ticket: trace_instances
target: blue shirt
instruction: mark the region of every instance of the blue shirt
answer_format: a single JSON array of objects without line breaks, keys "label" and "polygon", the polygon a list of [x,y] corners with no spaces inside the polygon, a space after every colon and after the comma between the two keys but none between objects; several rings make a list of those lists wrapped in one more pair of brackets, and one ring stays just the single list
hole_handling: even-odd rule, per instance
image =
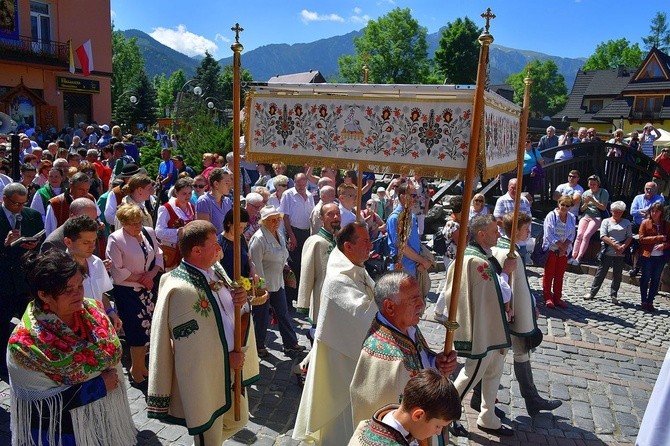
[{"label": "blue shirt", "polygon": [[177,169],[176,169],[172,160],[162,161],[159,167],[159,173],[161,177],[166,178],[171,174],[173,174],[169,182],[163,185],[163,189],[166,190],[173,186],[177,179],[178,175]]},{"label": "blue shirt", "polygon": [[640,225],[644,219],[648,217],[648,215],[642,215],[641,211],[649,212],[650,206],[657,202],[664,204],[664,199],[662,195],[658,194],[654,195],[649,201],[645,197],[643,193],[639,195],[635,196],[631,205],[630,212],[631,215],[635,224]]},{"label": "blue shirt", "polygon": [[[397,206],[388,218],[387,223],[388,244],[390,249],[391,256],[395,256],[398,254],[397,241],[397,222],[399,214],[402,210],[402,206]],[[418,254],[420,253],[421,245],[418,229],[418,222],[415,215],[411,214],[412,221],[409,236],[406,244]],[[416,278],[417,268],[416,262],[403,255],[402,260],[403,270]]]}]

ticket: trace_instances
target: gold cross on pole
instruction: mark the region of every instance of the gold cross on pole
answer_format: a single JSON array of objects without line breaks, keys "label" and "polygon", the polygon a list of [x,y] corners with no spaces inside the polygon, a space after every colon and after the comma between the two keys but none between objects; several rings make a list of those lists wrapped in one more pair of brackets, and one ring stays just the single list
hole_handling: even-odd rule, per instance
[{"label": "gold cross on pole", "polygon": [[239,23],[236,23],[234,27],[231,28],[231,30],[235,32],[235,39],[236,43],[239,43],[239,33],[244,31],[245,30],[241,27],[240,27]]},{"label": "gold cross on pole", "polygon": [[485,32],[489,34],[490,20],[496,18],[496,15],[491,12],[491,8],[487,8],[486,12],[481,14],[481,17],[485,19],[486,20],[485,31]]}]

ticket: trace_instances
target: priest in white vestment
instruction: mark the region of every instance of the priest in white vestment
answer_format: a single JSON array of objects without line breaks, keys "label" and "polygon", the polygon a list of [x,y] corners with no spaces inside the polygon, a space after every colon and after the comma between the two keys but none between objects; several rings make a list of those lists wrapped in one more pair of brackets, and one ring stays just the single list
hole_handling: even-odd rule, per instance
[{"label": "priest in white vestment", "polygon": [[332,251],[327,266],[327,276],[322,289],[322,298],[312,355],[293,433],[293,439],[312,441],[321,446],[342,446],[347,444],[354,431],[349,390],[363,342],[377,309],[373,297],[374,283],[363,266],[372,248],[366,225],[359,223],[350,223],[343,228],[337,238],[337,248]]}]

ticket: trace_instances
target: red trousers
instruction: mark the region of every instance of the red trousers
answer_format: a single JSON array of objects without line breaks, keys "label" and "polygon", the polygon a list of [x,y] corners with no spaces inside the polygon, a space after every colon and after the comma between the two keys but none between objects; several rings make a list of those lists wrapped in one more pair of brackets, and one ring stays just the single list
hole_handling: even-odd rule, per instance
[{"label": "red trousers", "polygon": [[549,251],[547,260],[545,266],[543,280],[543,294],[545,301],[551,300],[556,301],[560,301],[562,297],[562,292],[564,276],[567,266],[568,257],[565,255],[559,257],[557,252]]}]

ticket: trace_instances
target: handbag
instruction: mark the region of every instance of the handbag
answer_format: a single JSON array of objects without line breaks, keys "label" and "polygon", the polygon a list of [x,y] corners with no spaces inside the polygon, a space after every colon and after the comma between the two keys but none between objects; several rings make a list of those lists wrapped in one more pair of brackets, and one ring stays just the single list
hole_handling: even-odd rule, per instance
[{"label": "handbag", "polygon": [[284,264],[283,274],[284,282],[286,287],[289,288],[297,288],[297,282],[295,274],[291,268],[287,263],[285,266]]},{"label": "handbag", "polygon": [[543,333],[537,326],[530,336],[525,337],[526,342],[526,346],[528,351],[532,350],[536,348],[540,345],[543,340]]},{"label": "handbag", "polygon": [[180,262],[182,258],[178,247],[174,247],[169,245],[159,244],[160,247],[163,253],[164,264],[164,268],[173,268],[177,266]]}]

